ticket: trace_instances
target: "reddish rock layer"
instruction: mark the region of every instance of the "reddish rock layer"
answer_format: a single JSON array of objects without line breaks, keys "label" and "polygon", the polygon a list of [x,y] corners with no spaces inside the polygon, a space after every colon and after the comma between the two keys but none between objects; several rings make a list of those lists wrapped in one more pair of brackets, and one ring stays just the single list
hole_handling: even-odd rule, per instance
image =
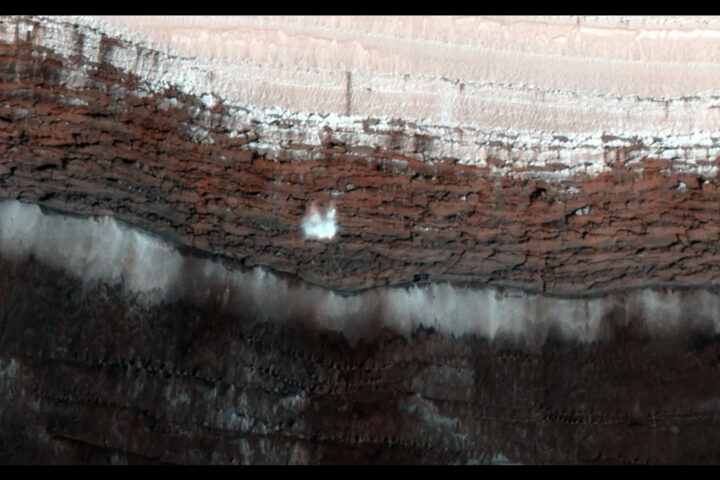
[{"label": "reddish rock layer", "polygon": [[[561,182],[544,179],[538,169],[524,168],[524,177],[493,174],[491,168],[506,163],[489,157],[487,168],[463,165],[450,158],[428,158],[423,154],[433,138],[406,138],[409,131],[402,122],[386,134],[385,148],[338,143],[339,132],[328,131],[322,145],[283,144],[275,138],[257,138],[262,126],[249,124],[239,136],[228,128],[233,113],[220,103],[211,109],[198,99],[171,90],[148,93],[137,79],[102,62],[104,48],[119,48],[117,40],[103,38],[99,64],[86,66],[81,55],[67,58],[34,45],[30,37],[0,46],[0,195],[78,213],[105,213],[203,250],[227,256],[245,266],[263,265],[330,288],[350,291],[378,285],[394,285],[427,280],[506,285],[561,294],[586,294],[645,285],[705,285],[718,283],[720,191],[714,178],[710,181],[696,173],[679,173],[670,160],[625,161],[642,157],[643,147],[606,150],[611,171],[595,177],[578,175]],[[335,205],[341,228],[332,242],[307,241],[300,230],[301,219],[311,201]],[[302,126],[278,120],[273,129],[290,132]],[[279,148],[274,154],[256,147],[263,142],[275,142]],[[82,87],[69,87],[71,76],[81,77]],[[707,159],[705,166],[718,166],[718,159]],[[413,153],[402,145],[415,144]],[[550,164],[545,170],[564,167]]]}]

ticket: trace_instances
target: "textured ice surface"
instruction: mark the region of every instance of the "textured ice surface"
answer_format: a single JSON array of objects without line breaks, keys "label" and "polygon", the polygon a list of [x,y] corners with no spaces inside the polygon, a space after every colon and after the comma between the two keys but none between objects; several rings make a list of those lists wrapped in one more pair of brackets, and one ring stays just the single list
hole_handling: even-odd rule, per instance
[{"label": "textured ice surface", "polygon": [[509,289],[460,287],[441,283],[398,288],[376,288],[349,296],[300,282],[291,282],[259,267],[249,271],[228,268],[218,261],[181,255],[177,249],[156,237],[132,228],[109,217],[78,217],[44,212],[37,206],[9,200],[0,203],[0,256],[20,261],[31,255],[43,263],[63,269],[88,283],[103,282],[120,287],[130,296],[135,296],[149,307],[181,298],[202,306],[209,301],[230,313],[253,311],[261,320],[285,322],[300,321],[343,332],[352,340],[376,333],[380,324],[409,335],[420,325],[458,336],[472,334],[493,338],[499,335],[514,337],[534,345],[542,344],[551,329],[568,339],[592,341],[603,336],[603,321],[612,313],[615,325],[643,317],[652,332],[670,332],[682,326],[709,326],[720,333],[720,295],[704,289],[678,291],[646,289],[596,298],[559,298]]},{"label": "textured ice surface", "polygon": [[[187,65],[161,63],[162,79],[194,89],[199,96],[210,90],[229,100],[264,108],[278,107],[284,110],[399,118],[449,124],[472,124],[481,128],[498,127],[528,131],[571,132],[665,130],[677,133],[715,129],[719,118],[717,77],[720,73],[720,21],[716,18],[670,17],[555,17],[238,17],[141,17],[77,18],[72,20],[189,60]],[[118,51],[111,61],[117,66],[139,69],[132,58],[126,58]]]},{"label": "textured ice surface", "polygon": [[[324,130],[331,130],[341,143],[382,148],[401,118],[404,122],[402,138],[429,137],[434,139],[417,153],[427,159],[453,158],[462,164],[486,166],[489,156],[506,164],[492,173],[515,175],[529,168],[542,170],[549,165],[564,165],[542,174],[557,182],[572,175],[606,173],[614,161],[613,152],[624,151],[628,165],[650,157],[670,160],[678,171],[696,172],[714,181],[718,167],[708,161],[720,156],[720,92],[716,80],[720,75],[720,20],[716,18],[521,18],[325,17],[321,18],[245,17],[129,17],[105,19],[93,17],[38,17],[44,31],[33,33],[33,22],[0,21],[0,40],[11,44],[20,34],[64,57],[75,58],[81,48],[81,69],[92,70],[100,60],[138,77],[140,83],[135,95],[156,95],[172,87],[201,99],[207,106],[220,102],[230,110],[239,130],[254,124],[257,138],[247,144],[262,154],[282,149],[285,142],[319,146]],[[63,80],[69,87],[87,89],[82,72]],[[212,140],[200,130],[192,134],[200,142]],[[403,153],[415,152],[416,144],[398,146]],[[292,124],[293,129],[274,129],[275,124]],[[105,35],[119,40],[111,43],[102,41]]]}]

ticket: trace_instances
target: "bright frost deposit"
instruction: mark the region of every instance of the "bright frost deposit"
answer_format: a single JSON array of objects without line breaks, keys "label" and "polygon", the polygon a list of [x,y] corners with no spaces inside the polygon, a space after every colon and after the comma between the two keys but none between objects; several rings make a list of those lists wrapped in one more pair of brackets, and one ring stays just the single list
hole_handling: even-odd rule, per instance
[{"label": "bright frost deposit", "polygon": [[[720,333],[720,295],[703,288],[682,291],[642,289],[593,298],[560,298],[514,290],[491,287],[471,288],[440,283],[392,288],[378,287],[348,296],[300,282],[291,283],[262,268],[250,270],[231,269],[216,261],[183,255],[174,247],[158,238],[105,216],[85,218],[45,213],[37,206],[10,200],[0,202],[0,254],[4,259],[23,261],[31,255],[40,262],[66,271],[92,285],[101,282],[120,287],[148,307],[182,298],[198,305],[213,301],[229,313],[255,312],[258,321],[310,322],[317,326],[343,332],[351,341],[375,334],[378,322],[408,336],[420,325],[456,336],[473,335],[489,338],[502,334],[535,345],[542,344],[552,328],[568,339],[587,342],[603,337],[603,319],[612,314],[616,324],[626,323],[631,318],[644,318],[651,332],[670,332],[678,327],[709,326]],[[334,212],[332,208],[324,214],[311,209],[307,224],[308,231],[319,237],[335,234]]]}]

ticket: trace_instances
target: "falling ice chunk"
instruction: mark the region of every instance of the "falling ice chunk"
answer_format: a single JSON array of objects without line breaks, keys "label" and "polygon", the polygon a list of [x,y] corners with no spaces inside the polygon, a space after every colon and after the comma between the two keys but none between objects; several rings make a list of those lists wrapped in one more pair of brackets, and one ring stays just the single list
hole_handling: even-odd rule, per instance
[{"label": "falling ice chunk", "polygon": [[302,226],[305,236],[308,238],[331,239],[337,231],[338,225],[335,221],[335,208],[331,206],[324,214],[320,212],[315,205],[311,205],[310,209],[306,215],[302,222]]}]

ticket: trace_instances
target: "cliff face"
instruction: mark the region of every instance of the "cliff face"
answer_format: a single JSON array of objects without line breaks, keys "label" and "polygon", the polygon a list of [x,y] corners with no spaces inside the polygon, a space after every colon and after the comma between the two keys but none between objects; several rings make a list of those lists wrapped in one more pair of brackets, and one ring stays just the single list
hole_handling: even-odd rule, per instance
[{"label": "cliff face", "polygon": [[[295,280],[350,295],[371,288],[445,283],[504,288],[564,297],[624,296],[641,288],[713,288],[719,276],[720,190],[716,182],[720,136],[702,129],[581,132],[525,131],[363,115],[351,108],[351,75],[347,76],[348,115],[286,113],[183,89],[182,78],[165,79],[159,71],[178,59],[103,30],[61,19],[4,18],[0,28],[0,196],[71,214],[107,215],[163,236],[186,253],[211,255],[236,268],[262,267]],[[307,321],[272,323],[253,310],[231,315],[216,305],[175,300],[148,309],[109,284],[85,288],[83,280],[32,259],[5,259],[1,254],[0,451],[1,461],[100,462],[118,461],[205,462],[716,462],[718,340],[715,328],[685,328],[671,335],[651,336],[646,328],[653,316],[637,318],[612,308],[602,317],[604,335],[591,344],[569,341],[551,333],[544,344],[530,348],[508,339],[449,335],[419,327],[410,338],[383,326],[377,318],[365,318],[367,335],[356,343]],[[335,208],[338,231],[331,240],[306,239],[301,224],[311,207]],[[712,111],[709,98],[687,99],[688,108]],[[675,127],[686,117],[667,107],[668,125]],[[651,110],[661,103],[683,103],[678,98],[645,100]],[[509,313],[497,312],[500,324]]]},{"label": "cliff face", "polygon": [[[369,118],[335,126],[319,117],[301,119],[280,115],[252,118],[219,102],[210,108],[201,100],[173,90],[151,91],[133,75],[101,61],[108,51],[132,47],[100,34],[98,63],[91,63],[80,54],[68,55],[34,45],[32,36],[50,35],[37,23],[32,33],[2,45],[0,154],[6,159],[0,169],[1,194],[69,212],[109,214],[205,251],[221,254],[247,267],[262,265],[329,288],[350,291],[376,286],[406,284],[422,280],[504,285],[561,294],[584,294],[651,285],[703,285],[717,282],[718,268],[717,156],[709,156],[714,144],[661,149],[636,138],[604,138],[599,173],[586,166],[596,153],[583,163],[559,154],[583,152],[576,140],[557,138],[518,150],[511,136],[486,134],[486,158],[482,165],[469,165],[445,152],[440,127],[422,135],[417,125]],[[334,242],[305,240],[299,225],[312,202],[336,209],[340,229]],[[25,29],[26,20],[4,21],[4,30]],[[82,45],[82,29],[69,38]],[[156,52],[139,52],[141,59]]]}]

